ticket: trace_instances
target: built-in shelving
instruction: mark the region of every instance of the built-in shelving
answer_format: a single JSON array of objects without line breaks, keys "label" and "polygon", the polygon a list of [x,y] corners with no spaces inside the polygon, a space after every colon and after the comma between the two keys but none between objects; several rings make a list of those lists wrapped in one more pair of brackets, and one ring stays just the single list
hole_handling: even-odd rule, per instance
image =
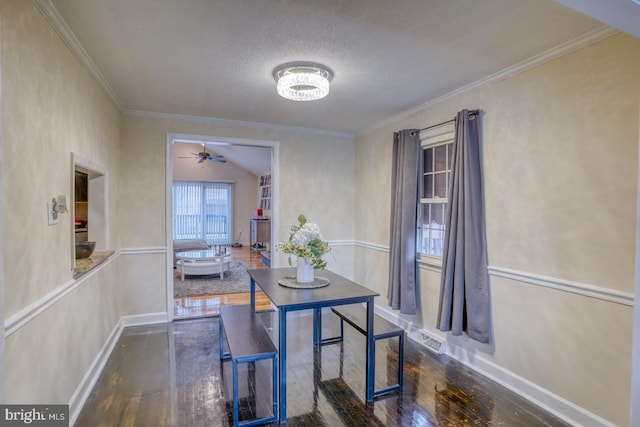
[{"label": "built-in shelving", "polygon": [[267,216],[265,212],[271,210],[271,193],[272,189],[271,184],[271,174],[260,176],[259,189],[259,208],[263,210],[263,215]]}]

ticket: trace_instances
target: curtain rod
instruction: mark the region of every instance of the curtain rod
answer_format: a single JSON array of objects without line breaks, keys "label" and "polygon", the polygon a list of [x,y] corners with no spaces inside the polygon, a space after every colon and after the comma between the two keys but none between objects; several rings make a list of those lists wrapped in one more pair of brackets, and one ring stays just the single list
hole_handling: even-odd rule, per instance
[{"label": "curtain rod", "polygon": [[[419,128],[419,132],[446,125],[446,124],[453,123],[457,120],[455,118],[450,120],[437,124],[420,129]],[[476,117],[479,113],[479,110],[469,110],[468,113],[469,118],[472,119]]]}]

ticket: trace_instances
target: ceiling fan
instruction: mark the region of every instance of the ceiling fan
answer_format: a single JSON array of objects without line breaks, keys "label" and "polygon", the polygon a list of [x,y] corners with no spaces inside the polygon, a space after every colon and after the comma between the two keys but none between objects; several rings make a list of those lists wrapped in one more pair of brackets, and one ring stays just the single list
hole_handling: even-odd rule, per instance
[{"label": "ceiling fan", "polygon": [[203,142],[203,151],[196,153],[189,153],[193,156],[183,157],[179,158],[199,158],[198,163],[202,163],[209,160],[222,163],[226,163],[226,161],[222,155],[213,155],[206,151],[206,146]]}]

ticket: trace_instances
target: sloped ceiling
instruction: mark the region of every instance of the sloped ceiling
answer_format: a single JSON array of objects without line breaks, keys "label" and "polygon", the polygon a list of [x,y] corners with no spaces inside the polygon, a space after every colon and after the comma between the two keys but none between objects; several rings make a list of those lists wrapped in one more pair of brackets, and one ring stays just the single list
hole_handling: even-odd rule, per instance
[{"label": "sloped ceiling", "polygon": [[600,21],[636,37],[640,39],[640,0],[609,0],[605,1],[599,0],[555,0],[558,2],[584,14]]}]

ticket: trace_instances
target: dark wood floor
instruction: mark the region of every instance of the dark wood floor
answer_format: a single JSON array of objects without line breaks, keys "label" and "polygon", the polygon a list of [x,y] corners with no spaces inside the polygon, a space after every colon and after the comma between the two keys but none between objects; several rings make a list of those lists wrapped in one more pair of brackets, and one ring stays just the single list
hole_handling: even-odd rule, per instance
[{"label": "dark wood floor", "polygon": [[[312,344],[312,316],[291,317],[288,323],[288,358],[287,363],[288,397],[287,425],[302,426],[561,426],[567,425],[516,395],[445,356],[439,356],[406,339],[405,354],[404,391],[377,398],[371,405],[364,403],[365,385],[364,337],[345,326],[345,343],[322,346],[319,351]],[[218,317],[199,319],[177,321],[170,324],[126,328],[108,361],[103,373],[86,403],[75,425],[91,427],[102,426],[232,426],[232,409],[230,405],[231,362],[219,362]],[[269,408],[271,396],[270,373],[268,366],[257,365],[254,372],[243,367],[240,383],[241,418],[251,414],[257,401]],[[384,340],[376,345],[376,387],[384,384],[395,377],[398,360],[396,341]],[[326,315],[323,334],[335,329],[337,324]],[[263,317],[266,324],[274,326],[275,316],[266,312]]]}]

